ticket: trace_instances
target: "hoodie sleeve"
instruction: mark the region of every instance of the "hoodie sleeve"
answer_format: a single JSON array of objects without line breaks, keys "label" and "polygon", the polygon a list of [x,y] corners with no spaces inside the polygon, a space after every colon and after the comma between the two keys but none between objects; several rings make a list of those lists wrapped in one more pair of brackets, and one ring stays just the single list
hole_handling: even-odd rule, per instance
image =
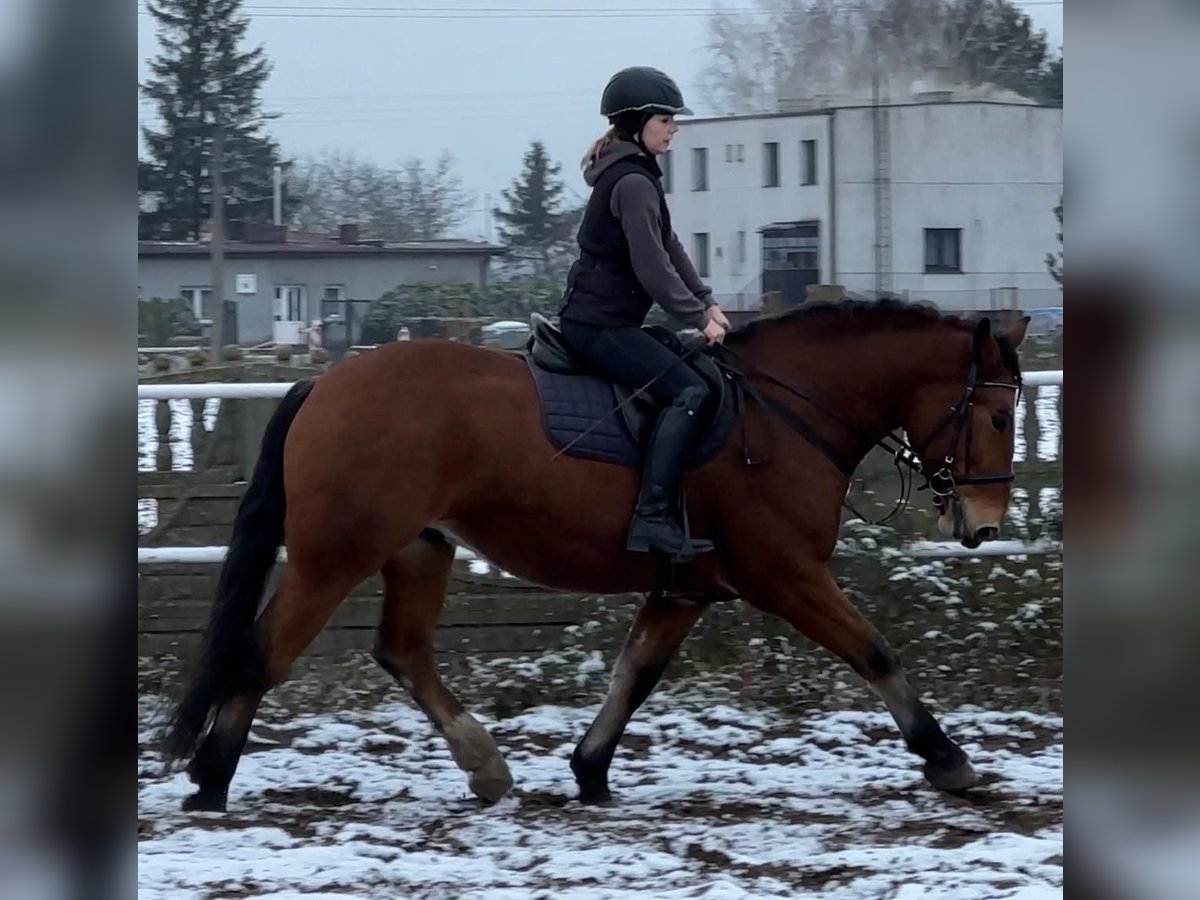
[{"label": "hoodie sleeve", "polygon": [[[711,304],[697,296],[681,276],[661,239],[662,227],[658,195],[652,182],[646,177],[635,172],[621,178],[613,188],[610,204],[611,211],[620,222],[629,244],[634,274],[652,299],[686,325],[700,329],[704,327],[707,307]],[[687,268],[699,284],[699,279],[689,261]],[[686,256],[680,246],[679,251],[686,261]]]},{"label": "hoodie sleeve", "polygon": [[705,303],[706,307],[716,306],[717,302],[712,296],[712,291],[710,287],[704,284],[674,231],[672,231],[667,249],[672,264],[691,292]]}]

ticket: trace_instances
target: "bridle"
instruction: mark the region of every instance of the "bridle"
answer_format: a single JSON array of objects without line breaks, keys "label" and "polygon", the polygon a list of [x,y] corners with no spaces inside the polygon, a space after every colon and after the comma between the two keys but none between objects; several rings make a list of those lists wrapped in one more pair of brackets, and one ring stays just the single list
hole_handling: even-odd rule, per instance
[{"label": "bridle", "polygon": [[[982,380],[978,376],[978,359],[973,359],[969,367],[965,385],[959,400],[946,416],[919,447],[914,449],[925,484],[921,487],[930,489],[935,497],[942,498],[954,496],[959,485],[1010,483],[1015,479],[1015,471],[1002,474],[971,474],[971,449],[973,433],[973,408],[975,391],[981,388],[1000,388],[1015,390],[1014,407],[1021,398],[1022,384],[1019,375],[1012,383]],[[944,458],[941,467],[931,473],[921,461],[932,442],[951,425],[955,428],[949,451]],[[955,453],[965,430],[965,450],[964,473],[954,475]]]},{"label": "bridle", "polygon": [[[742,368],[721,364],[737,379],[743,391],[772,415],[808,441],[833,462],[849,478],[857,466],[858,460],[847,457],[801,416],[781,401],[758,390],[751,382],[750,368],[760,378],[807,402],[843,426],[866,440],[871,447],[878,446],[891,455],[902,485],[901,493],[893,510],[881,520],[871,522],[846,499],[844,504],[865,522],[875,525],[887,522],[905,506],[911,494],[913,476],[919,476],[923,481],[918,490],[929,489],[939,501],[949,500],[962,501],[957,492],[958,486],[1009,483],[1015,480],[1015,472],[972,474],[970,464],[973,433],[973,409],[976,391],[982,388],[1002,388],[1016,391],[1014,407],[1021,397],[1022,383],[1018,374],[1013,382],[983,380],[979,378],[980,348],[976,346],[960,398],[919,446],[914,446],[903,436],[893,431],[879,439],[818,400],[794,388],[723,344],[715,344],[716,353],[738,361]],[[948,450],[937,469],[924,463],[925,454],[936,439],[949,428],[955,429]],[[955,475],[956,453],[965,428],[965,471]]]}]

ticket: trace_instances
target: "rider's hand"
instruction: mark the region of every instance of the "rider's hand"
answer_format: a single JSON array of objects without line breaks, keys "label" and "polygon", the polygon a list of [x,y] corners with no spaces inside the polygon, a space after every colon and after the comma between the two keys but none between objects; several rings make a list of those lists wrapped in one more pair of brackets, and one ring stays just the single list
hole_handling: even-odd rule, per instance
[{"label": "rider's hand", "polygon": [[710,318],[703,330],[703,334],[709,344],[718,343],[722,342],[726,333],[726,328],[718,321],[714,318]]},{"label": "rider's hand", "polygon": [[707,308],[706,313],[709,321],[714,321],[721,325],[727,332],[732,330],[732,325],[728,319],[718,306],[714,305]]}]

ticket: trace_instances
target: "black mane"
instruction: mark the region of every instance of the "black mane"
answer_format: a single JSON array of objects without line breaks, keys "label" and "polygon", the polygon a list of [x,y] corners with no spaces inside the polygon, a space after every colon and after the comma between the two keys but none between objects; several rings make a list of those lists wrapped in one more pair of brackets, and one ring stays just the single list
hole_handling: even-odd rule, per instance
[{"label": "black mane", "polygon": [[[847,320],[881,320],[898,326],[922,323],[940,323],[968,331],[974,328],[980,317],[966,317],[945,312],[929,301],[909,301],[894,297],[883,297],[877,300],[847,299],[836,301],[808,301],[783,313],[752,320],[729,335],[731,339],[750,338],[781,323],[820,318],[837,317]],[[1003,365],[1015,377],[1020,378],[1020,367],[1018,353],[1005,334],[994,331]]]}]

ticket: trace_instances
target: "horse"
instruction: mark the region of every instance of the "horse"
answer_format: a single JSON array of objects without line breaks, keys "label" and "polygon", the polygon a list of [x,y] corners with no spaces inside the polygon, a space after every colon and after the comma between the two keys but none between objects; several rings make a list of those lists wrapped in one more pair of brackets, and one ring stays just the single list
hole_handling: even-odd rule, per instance
[{"label": "horse", "polygon": [[[356,585],[379,571],[386,586],[372,656],[410,695],[445,741],[474,794],[488,804],[510,793],[514,781],[493,737],[442,682],[435,666],[434,637],[459,543],[528,582],[566,591],[645,594],[615,664],[607,696],[569,762],[583,803],[609,803],[608,771],[626,724],[656,686],[669,660],[711,603],[737,599],[787,622],[850,666],[881,698],[930,785],[957,794],[980,780],[969,760],[919,699],[886,640],[840,591],[830,569],[852,471],[874,445],[897,441],[899,456],[932,486],[940,531],[970,547],[999,536],[1013,478],[1014,411],[1021,385],[1017,353],[1029,318],[1017,319],[1002,332],[988,319],[950,316],[927,304],[888,300],[804,304],[783,314],[757,319],[695,356],[719,361],[727,391],[737,387],[734,424],[712,454],[693,461],[683,480],[691,532],[716,544],[714,550],[681,565],[625,549],[625,535],[640,483],[638,468],[576,455],[551,441],[527,353],[425,339],[386,345],[291,387],[265,428],[260,455],[239,508],[197,661],[171,717],[161,743],[168,768],[184,763],[195,788],[184,809],[222,811],[257,708]],[[260,613],[259,606],[281,543],[289,560],[278,588]]]}]

